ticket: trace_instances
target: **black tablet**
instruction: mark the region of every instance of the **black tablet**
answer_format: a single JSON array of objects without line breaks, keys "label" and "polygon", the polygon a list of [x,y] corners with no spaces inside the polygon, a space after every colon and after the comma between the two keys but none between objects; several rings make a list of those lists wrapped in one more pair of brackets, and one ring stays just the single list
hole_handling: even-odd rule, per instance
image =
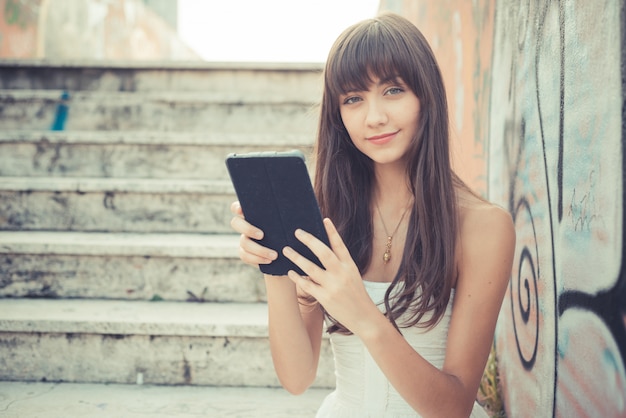
[{"label": "black tablet", "polygon": [[283,152],[264,152],[240,154],[229,154],[226,159],[226,164],[245,218],[248,222],[264,231],[264,238],[258,241],[261,245],[274,250],[280,255],[270,264],[260,266],[261,272],[271,275],[286,275],[289,270],[293,270],[304,276],[304,272],[282,254],[282,248],[289,246],[321,267],[323,267],[315,255],[294,236],[295,230],[299,228],[309,232],[328,245],[329,241],[322,222],[322,218],[307,169],[303,152],[295,150]]}]

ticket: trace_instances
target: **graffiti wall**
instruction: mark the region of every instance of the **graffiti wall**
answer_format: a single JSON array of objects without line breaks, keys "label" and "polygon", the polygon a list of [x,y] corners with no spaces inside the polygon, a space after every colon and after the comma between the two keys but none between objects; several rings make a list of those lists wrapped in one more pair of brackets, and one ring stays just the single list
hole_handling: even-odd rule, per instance
[{"label": "graffiti wall", "polygon": [[517,230],[517,252],[510,285],[498,323],[496,343],[502,388],[508,416],[603,417],[626,417],[626,274],[624,264],[624,158],[625,150],[623,120],[623,4],[617,0],[598,0],[536,1],[500,0],[496,6],[489,131],[489,197],[512,212]]},{"label": "graffiti wall", "polygon": [[619,0],[499,0],[495,1],[429,0],[382,0],[381,9],[401,13],[419,26],[431,43],[441,65],[448,92],[451,123],[459,141],[456,148],[457,168],[467,182],[512,213],[517,231],[517,254],[496,332],[496,346],[502,394],[508,417],[626,417],[626,268],[624,264],[625,215],[624,166],[626,147],[623,124],[624,6]]}]

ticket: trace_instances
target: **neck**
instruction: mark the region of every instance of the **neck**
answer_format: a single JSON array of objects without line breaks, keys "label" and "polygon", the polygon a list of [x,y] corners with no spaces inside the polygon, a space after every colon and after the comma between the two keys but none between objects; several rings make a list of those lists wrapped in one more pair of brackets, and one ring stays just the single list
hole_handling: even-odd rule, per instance
[{"label": "neck", "polygon": [[389,165],[383,166],[377,165],[375,171],[374,198],[382,210],[384,206],[390,212],[403,211],[413,195],[409,185],[409,180],[406,175],[405,167],[397,165]]},{"label": "neck", "polygon": [[375,186],[371,204],[371,209],[373,228],[373,247],[372,259],[378,267],[373,267],[369,273],[379,275],[386,276],[385,272],[398,270],[405,241],[408,215],[413,196],[409,186],[409,180],[406,175],[405,167],[397,165],[377,166],[375,173]]}]

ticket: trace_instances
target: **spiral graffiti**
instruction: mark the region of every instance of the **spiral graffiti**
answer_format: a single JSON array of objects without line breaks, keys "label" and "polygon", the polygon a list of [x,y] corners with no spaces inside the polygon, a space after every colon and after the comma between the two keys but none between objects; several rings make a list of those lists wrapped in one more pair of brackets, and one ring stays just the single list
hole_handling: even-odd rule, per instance
[{"label": "spiral graffiti", "polygon": [[[521,251],[517,256],[513,266],[517,265],[517,280],[510,280],[510,297],[513,327],[517,349],[523,367],[527,370],[531,370],[536,362],[539,339],[539,314],[538,310],[539,302],[538,282],[539,276],[538,247],[533,219],[529,203],[526,199],[522,198],[517,205],[514,215],[516,230],[532,230],[533,236],[522,240]],[[525,228],[521,228],[522,224]]]}]

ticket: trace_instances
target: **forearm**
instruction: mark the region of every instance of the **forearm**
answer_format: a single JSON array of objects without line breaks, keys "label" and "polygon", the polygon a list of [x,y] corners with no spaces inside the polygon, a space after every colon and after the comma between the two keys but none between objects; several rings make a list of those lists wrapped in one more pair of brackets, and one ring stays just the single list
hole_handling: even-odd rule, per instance
[{"label": "forearm", "polygon": [[423,417],[467,417],[471,410],[475,397],[476,392],[469,388],[465,387],[461,379],[436,368],[419,354],[411,346],[382,314],[374,322],[370,322],[370,327],[359,335],[370,353],[391,384],[405,400],[410,405]]},{"label": "forearm", "polygon": [[269,331],[270,345],[274,366],[278,377],[282,385],[289,391],[295,394],[303,392],[315,379],[319,359],[322,330],[322,314],[318,307],[306,307],[302,310],[297,298],[296,287],[291,280],[285,277],[265,276],[269,316]]}]

